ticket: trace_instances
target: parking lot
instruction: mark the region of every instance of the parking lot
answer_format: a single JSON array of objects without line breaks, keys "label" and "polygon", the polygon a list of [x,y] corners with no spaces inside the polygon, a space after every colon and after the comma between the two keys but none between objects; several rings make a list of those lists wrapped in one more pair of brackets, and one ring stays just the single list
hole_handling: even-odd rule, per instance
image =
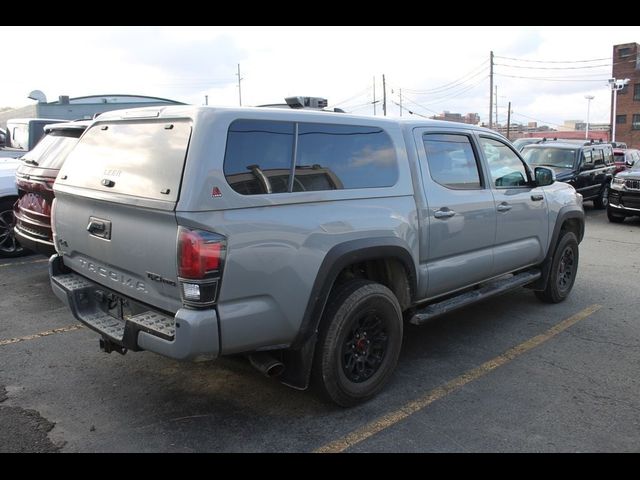
[{"label": "parking lot", "polygon": [[108,355],[98,350],[98,334],[80,326],[50,290],[46,259],[37,255],[0,261],[0,452],[31,451],[94,452],[132,451],[299,452],[324,451],[372,452],[583,451],[640,451],[640,325],[637,294],[640,283],[640,219],[633,218],[620,225],[608,223],[604,210],[594,210],[588,202],[585,240],[581,243],[578,279],[568,300],[558,305],[541,304],[530,291],[522,289],[437,319],[422,327],[407,325],[401,357],[393,380],[377,398],[359,407],[344,410],[321,400],[312,392],[298,392],[260,375],[244,358],[229,358],[210,363],[190,364],[173,361],[147,352]]}]

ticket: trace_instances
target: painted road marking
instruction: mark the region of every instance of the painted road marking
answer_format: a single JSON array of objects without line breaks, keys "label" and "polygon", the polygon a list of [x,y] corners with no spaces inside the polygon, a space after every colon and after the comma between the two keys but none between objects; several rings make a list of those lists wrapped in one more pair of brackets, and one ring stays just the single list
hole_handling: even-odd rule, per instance
[{"label": "painted road marking", "polygon": [[426,407],[432,403],[459,389],[465,385],[481,377],[547,341],[568,328],[599,310],[603,306],[594,304],[559,323],[545,332],[530,339],[508,350],[504,353],[463,374],[442,386],[435,388],[422,397],[410,402],[394,412],[386,414],[341,438],[331,442],[315,450],[314,453],[339,453],[394,425]]},{"label": "painted road marking", "polygon": [[21,265],[32,264],[48,262],[49,258],[44,258],[46,259],[41,259],[30,261],[19,262],[11,263],[0,264],[0,268]]},{"label": "painted road marking", "polygon": [[45,331],[35,334],[10,339],[0,340],[0,347],[21,342],[24,341],[31,340],[60,333],[71,332],[85,327],[81,324],[75,324],[64,327],[57,328],[50,330]]}]

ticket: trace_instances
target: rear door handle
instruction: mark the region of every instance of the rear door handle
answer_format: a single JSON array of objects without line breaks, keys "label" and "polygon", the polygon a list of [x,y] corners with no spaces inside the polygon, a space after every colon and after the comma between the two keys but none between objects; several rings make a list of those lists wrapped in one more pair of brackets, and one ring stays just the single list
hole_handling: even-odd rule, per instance
[{"label": "rear door handle", "polygon": [[497,210],[500,212],[506,212],[512,209],[512,206],[508,204],[504,203],[497,205]]},{"label": "rear door handle", "polygon": [[531,196],[531,200],[536,201],[542,201],[544,198],[545,197],[541,194],[532,194]]},{"label": "rear door handle", "polygon": [[434,212],[434,216],[435,218],[444,219],[453,217],[456,213],[455,211],[451,210],[448,209],[444,210],[441,209]]}]

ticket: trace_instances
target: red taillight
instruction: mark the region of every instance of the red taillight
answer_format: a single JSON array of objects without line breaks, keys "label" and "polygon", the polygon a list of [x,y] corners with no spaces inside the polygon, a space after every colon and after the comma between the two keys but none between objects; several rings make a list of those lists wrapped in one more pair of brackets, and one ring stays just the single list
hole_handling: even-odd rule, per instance
[{"label": "red taillight", "polygon": [[219,235],[199,230],[190,230],[183,227],[179,227],[178,238],[178,273],[179,277],[189,279],[203,279],[220,270],[225,248],[225,238]]}]

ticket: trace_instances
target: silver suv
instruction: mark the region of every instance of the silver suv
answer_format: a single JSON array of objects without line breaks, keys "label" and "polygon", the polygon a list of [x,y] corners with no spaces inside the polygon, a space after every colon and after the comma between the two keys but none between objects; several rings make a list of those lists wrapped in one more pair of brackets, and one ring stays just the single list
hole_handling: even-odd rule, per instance
[{"label": "silver suv", "polygon": [[416,324],[516,287],[527,286],[546,302],[564,301],[573,286],[578,266],[578,244],[583,238],[584,216],[581,198],[570,185],[555,181],[552,171],[542,166],[531,171],[506,139],[492,131],[462,124],[424,120],[394,120],[316,111],[267,108],[220,108],[176,106],[104,113],[86,131],[63,165],[54,187],[56,198],[53,210],[54,239],[58,253],[50,258],[52,290],[68,304],[75,317],[99,333],[104,351],[149,350],[172,358],[198,360],[243,353],[263,372],[301,390],[313,381],[330,399],[343,406],[354,405],[375,395],[391,377],[401,349],[404,320]]}]

